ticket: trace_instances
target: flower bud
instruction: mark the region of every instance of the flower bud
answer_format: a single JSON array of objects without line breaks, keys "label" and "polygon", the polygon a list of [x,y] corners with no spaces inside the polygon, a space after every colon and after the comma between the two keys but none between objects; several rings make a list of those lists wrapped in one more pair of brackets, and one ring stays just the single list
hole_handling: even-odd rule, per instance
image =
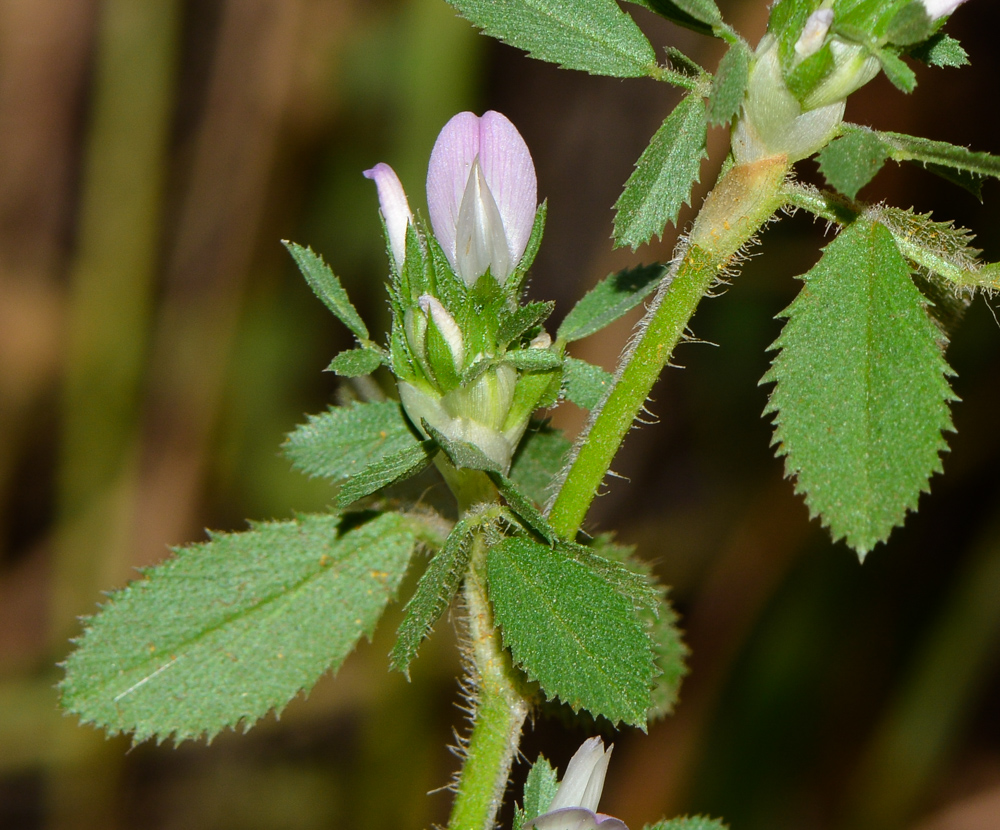
[{"label": "flower bud", "polygon": [[368,170],[364,171],[364,176],[375,181],[378,193],[380,208],[386,228],[394,261],[397,269],[402,269],[405,257],[407,227],[414,222],[402,184],[393,169],[388,164],[380,163]]},{"label": "flower bud", "polygon": [[437,298],[425,293],[418,298],[418,304],[420,308],[439,332],[446,343],[451,353],[456,372],[461,372],[464,365],[464,345],[462,333],[458,325],[452,316]]}]

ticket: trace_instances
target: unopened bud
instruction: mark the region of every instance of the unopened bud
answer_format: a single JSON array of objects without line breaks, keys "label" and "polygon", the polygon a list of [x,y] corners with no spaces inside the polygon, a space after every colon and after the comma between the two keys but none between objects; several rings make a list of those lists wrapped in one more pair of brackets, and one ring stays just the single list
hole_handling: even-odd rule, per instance
[{"label": "unopened bud", "polygon": [[418,297],[418,304],[421,309],[441,334],[451,353],[456,371],[461,371],[464,364],[464,343],[461,330],[453,317],[435,296],[425,294]]},{"label": "unopened bud", "polygon": [[834,18],[833,9],[821,9],[812,13],[807,20],[800,36],[794,47],[796,54],[803,59],[815,54],[823,45],[826,37]]}]

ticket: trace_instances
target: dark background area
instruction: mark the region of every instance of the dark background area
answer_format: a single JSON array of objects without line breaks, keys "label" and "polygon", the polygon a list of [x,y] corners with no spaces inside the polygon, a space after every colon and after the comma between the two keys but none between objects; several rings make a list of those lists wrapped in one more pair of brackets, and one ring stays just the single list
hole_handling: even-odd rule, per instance
[{"label": "dark background area", "polygon": [[[384,260],[374,187],[360,173],[380,160],[396,167],[415,207],[422,206],[426,159],[439,128],[458,109],[500,109],[514,121],[532,149],[550,221],[529,289],[533,298],[557,300],[556,321],[597,278],[634,263],[669,259],[675,232],[637,252],[612,250],[610,209],[642,148],[678,99],[677,91],[652,81],[597,78],[536,62],[476,34],[440,0],[0,0],[0,828],[393,828],[427,827],[447,819],[454,728],[461,729],[454,627],[444,620],[415,662],[412,683],[386,671],[398,606],[339,673],[245,735],[227,733],[210,744],[129,746],[59,714],[54,686],[80,616],[173,546],[205,538],[203,528],[242,529],[246,521],[326,508],[330,490],[291,471],[277,447],[296,422],[336,400],[337,380],[321,371],[349,335],[312,296],[277,241],[287,237],[319,249],[339,273],[373,328],[385,325]],[[975,299],[948,352],[958,396],[950,453],[919,510],[863,563],[813,521],[771,451],[762,377],[782,311],[832,232],[801,214],[770,225],[744,271],[721,296],[704,302],[692,324],[699,343],[684,344],[651,397],[659,423],[631,433],[588,526],[637,545],[671,587],[693,654],[677,714],[642,732],[619,733],[602,808],[638,828],[665,815],[699,811],[723,817],[737,830],[985,830],[1000,827],[1000,464],[1000,327],[986,298]],[[848,120],[1000,153],[996,4],[973,0],[948,25],[972,57],[968,69],[918,70],[919,89],[905,97],[880,77],[850,100]],[[1000,186],[986,183],[984,204],[918,168],[890,165],[860,194],[970,226],[989,259],[1000,259]],[[558,717],[540,715],[528,728],[522,751],[563,764],[588,732]],[[714,69],[720,46],[628,6],[657,47],[670,43]],[[578,356],[612,367],[635,317],[579,345]],[[751,43],[765,30],[765,2],[719,3]],[[725,155],[726,134],[716,130],[692,204],[700,204]],[[551,415],[571,433],[583,418],[567,404]],[[803,162],[799,174],[819,182],[814,163]]]}]

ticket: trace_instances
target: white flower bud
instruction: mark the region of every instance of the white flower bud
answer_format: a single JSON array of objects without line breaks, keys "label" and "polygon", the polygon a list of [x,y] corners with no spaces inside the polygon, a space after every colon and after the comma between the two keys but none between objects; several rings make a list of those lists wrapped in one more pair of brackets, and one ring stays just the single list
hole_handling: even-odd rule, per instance
[{"label": "white flower bud", "polygon": [[811,14],[806,23],[799,38],[794,47],[796,53],[802,60],[818,52],[823,45],[826,37],[834,18],[833,9],[819,9]]}]

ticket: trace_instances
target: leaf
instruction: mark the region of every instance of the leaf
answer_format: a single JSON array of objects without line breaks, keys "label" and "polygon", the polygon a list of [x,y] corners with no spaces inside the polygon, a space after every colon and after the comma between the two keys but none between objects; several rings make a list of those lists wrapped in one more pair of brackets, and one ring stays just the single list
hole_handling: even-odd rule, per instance
[{"label": "leaf", "polygon": [[554,530],[549,524],[545,517],[529,497],[522,493],[511,480],[500,472],[490,471],[488,475],[512,511],[515,516],[525,528],[533,532],[550,544],[554,544],[558,537]]},{"label": "leaf", "polygon": [[514,658],[531,679],[536,679],[549,697],[557,696],[576,710],[582,708],[613,721],[644,727],[654,669],[650,643],[629,601],[597,573],[557,550],[524,538],[510,538],[487,551],[488,590],[504,640]]},{"label": "leaf", "polygon": [[547,812],[555,796],[558,786],[557,774],[555,770],[543,756],[539,756],[529,771],[525,781],[522,807],[518,807],[515,811],[515,819],[512,828],[521,828],[525,822],[532,820]]},{"label": "leaf", "polygon": [[511,481],[518,489],[537,504],[544,504],[548,498],[553,481],[562,469],[571,444],[560,431],[536,422],[530,425],[513,459],[509,475]]},{"label": "leaf", "polygon": [[743,41],[739,41],[729,49],[720,62],[714,81],[708,104],[708,123],[714,125],[721,125],[729,122],[737,115],[742,105],[748,84],[751,54],[748,47]]},{"label": "leaf", "polygon": [[668,274],[668,266],[653,264],[628,269],[609,275],[588,292],[565,317],[557,332],[557,339],[567,342],[579,340],[597,332],[621,317],[641,302],[655,290],[659,283]]},{"label": "leaf", "polygon": [[390,668],[409,676],[409,665],[417,653],[419,647],[445,609],[451,602],[467,572],[471,554],[473,534],[483,524],[479,515],[460,520],[455,526],[442,549],[434,556],[418,583],[415,593],[406,605],[404,618],[398,629],[396,642],[390,654]]},{"label": "leaf", "polygon": [[383,365],[383,357],[379,352],[369,348],[359,348],[341,352],[331,361],[326,370],[344,377],[356,377],[372,374],[379,366]]},{"label": "leaf", "polygon": [[667,599],[667,589],[657,581],[652,565],[647,561],[635,555],[633,547],[615,544],[609,535],[602,535],[593,539],[590,546],[595,554],[620,563],[631,572],[641,575],[654,590],[655,594],[653,603],[638,601],[636,607],[653,645],[654,661],[657,671],[652,692],[652,705],[648,714],[650,721],[672,714],[678,700],[681,681],[688,673],[686,662],[689,651],[683,642],[678,625],[678,617]]},{"label": "leaf", "polygon": [[537,208],[531,232],[524,252],[514,271],[505,281],[504,286],[513,294],[519,291],[525,275],[532,265],[539,250],[544,231],[547,212],[547,199],[543,201]]},{"label": "leaf", "polygon": [[910,56],[931,66],[940,67],[961,67],[969,64],[968,55],[957,39],[940,32],[909,50]]},{"label": "leaf", "polygon": [[344,518],[334,515],[303,516],[293,521],[260,524],[245,533],[211,535],[211,541],[177,550],[175,556],[114,595],[97,616],[92,618],[65,665],[66,675],[61,685],[63,707],[111,733],[132,732],[137,743],[151,737],[181,739],[214,736],[225,727],[249,727],[271,709],[280,710],[301,691],[310,689],[324,672],[337,669],[362,636],[370,636],[387,603],[394,598],[417,541],[412,521],[396,513],[371,518],[360,514]]},{"label": "leaf", "polygon": [[614,376],[602,368],[578,359],[567,357],[564,362],[563,389],[566,398],[582,408],[593,411],[601,402],[614,383]]},{"label": "leaf", "polygon": [[419,443],[382,458],[367,466],[358,474],[351,477],[344,482],[337,494],[336,503],[338,507],[345,508],[358,500],[394,483],[414,476],[426,467],[432,460],[435,449],[433,443],[428,441]]},{"label": "leaf", "polygon": [[666,224],[676,222],[681,206],[689,201],[692,187],[698,179],[701,159],[706,155],[707,114],[704,100],[698,95],[688,95],[669,115],[637,162],[636,166],[615,206],[614,234],[617,246],[629,245],[634,249],[650,240],[653,235],[661,236]]},{"label": "leaf", "polygon": [[830,185],[851,199],[855,198],[859,190],[875,176],[889,157],[890,149],[881,139],[878,134],[867,130],[853,130],[829,144],[819,153],[818,159],[821,171]]},{"label": "leaf", "polygon": [[653,825],[646,825],[645,830],[727,830],[728,826],[721,819],[714,819],[704,816],[697,816],[689,817],[685,816],[661,821]]},{"label": "leaf", "polygon": [[912,92],[916,86],[916,76],[912,69],[891,49],[885,48],[878,50],[876,55],[886,76],[895,87],[907,94]]},{"label": "leaf", "polygon": [[713,35],[713,25],[721,22],[721,15],[713,0],[629,0],[648,9],[679,25],[703,34]]},{"label": "leaf", "polygon": [[283,239],[283,244],[295,260],[301,272],[316,295],[359,340],[367,340],[370,336],[364,322],[350,300],[340,281],[321,257],[308,248]]},{"label": "leaf", "polygon": [[613,0],[508,0],[501,3],[494,0],[448,0],[464,17],[487,34],[513,46],[527,51],[531,57],[556,63],[565,68],[583,70],[593,74],[621,77],[638,77],[648,75],[656,66],[655,50],[635,23]]},{"label": "leaf", "polygon": [[501,320],[497,330],[496,339],[499,347],[505,348],[512,342],[518,339],[527,332],[544,322],[551,314],[554,308],[554,302],[533,302],[519,307],[512,313]]},{"label": "leaf", "polygon": [[400,405],[393,401],[358,404],[348,407],[334,407],[319,415],[310,415],[307,423],[299,426],[288,436],[282,449],[296,468],[310,475],[328,478],[337,483],[359,474],[369,467],[397,454],[420,446],[420,440],[410,426]]},{"label": "leaf", "polygon": [[504,356],[503,362],[507,363],[519,370],[527,372],[543,372],[558,368],[562,365],[562,360],[558,354],[546,348],[527,348],[507,352]]},{"label": "leaf", "polygon": [[434,440],[445,453],[454,466],[459,469],[471,469],[490,472],[500,472],[500,465],[475,445],[461,441],[452,440],[429,424],[426,420],[422,420],[422,427]]},{"label": "leaf", "polygon": [[927,490],[930,475],[941,470],[939,453],[946,448],[941,432],[952,428],[948,402],[955,399],[945,377],[951,373],[943,357],[943,336],[926,314],[925,301],[910,279],[910,272],[887,227],[861,219],[845,229],[825,250],[819,263],[804,277],[805,285],[796,300],[782,314],[788,321],[773,348],[781,350],[762,382],[776,382],[765,413],[776,413],[774,439],[789,476],[795,476],[812,514],[819,514],[836,540],[843,537],[862,557],[904,520],[907,511],[915,509],[920,492]]},{"label": "leaf", "polygon": [[872,211],[872,216],[887,227],[892,234],[901,253],[909,260],[952,283],[954,288],[975,286],[978,273],[982,266],[978,258],[980,251],[970,245],[975,239],[968,229],[955,226],[953,222],[934,222],[929,214],[917,214],[912,211],[895,208],[880,207]]},{"label": "leaf", "polygon": [[887,33],[888,41],[896,45],[906,46],[917,44],[926,41],[933,33],[933,22],[929,16],[923,3],[918,0],[913,0],[900,8],[890,22]]}]

